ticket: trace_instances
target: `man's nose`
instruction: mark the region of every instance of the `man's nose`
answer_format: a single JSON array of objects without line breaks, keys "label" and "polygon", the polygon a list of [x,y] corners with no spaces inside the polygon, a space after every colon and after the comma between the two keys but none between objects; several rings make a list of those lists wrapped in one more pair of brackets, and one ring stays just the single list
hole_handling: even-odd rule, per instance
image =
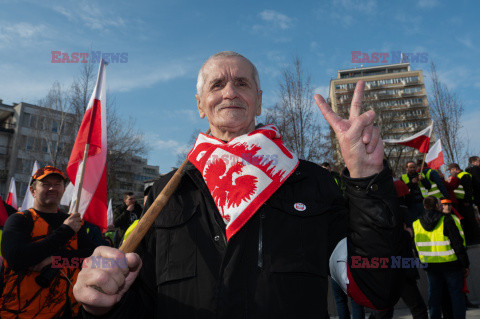
[{"label": "man's nose", "polygon": [[234,84],[235,83],[229,82],[227,82],[227,83],[223,89],[223,97],[226,99],[233,99],[239,96],[238,95],[237,89]]}]

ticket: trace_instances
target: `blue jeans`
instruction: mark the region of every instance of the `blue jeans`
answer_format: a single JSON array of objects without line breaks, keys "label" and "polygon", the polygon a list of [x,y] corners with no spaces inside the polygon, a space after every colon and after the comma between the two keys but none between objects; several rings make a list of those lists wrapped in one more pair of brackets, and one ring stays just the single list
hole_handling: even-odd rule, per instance
[{"label": "blue jeans", "polygon": [[[350,319],[350,312],[348,306],[348,296],[344,292],[340,286],[339,286],[332,277],[331,281],[332,289],[335,300],[338,315],[340,319]],[[351,300],[353,319],[365,319],[365,312],[363,307],[359,305],[352,299]]]},{"label": "blue jeans", "polygon": [[463,285],[463,276],[461,270],[447,271],[428,270],[427,272],[429,288],[429,299],[428,304],[431,319],[440,319],[442,311],[441,308],[442,292],[445,284],[446,285],[451,298],[453,315],[455,319],[465,319],[466,315],[466,308],[464,294],[462,291]]}]

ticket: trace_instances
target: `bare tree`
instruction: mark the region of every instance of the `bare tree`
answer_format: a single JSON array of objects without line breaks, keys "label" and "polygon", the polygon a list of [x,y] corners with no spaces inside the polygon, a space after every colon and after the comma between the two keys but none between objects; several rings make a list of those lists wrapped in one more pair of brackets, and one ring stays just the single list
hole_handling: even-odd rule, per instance
[{"label": "bare tree", "polygon": [[265,116],[266,123],[271,123],[276,125],[280,132],[287,147],[297,154],[299,158],[311,161],[318,163],[327,159],[331,158],[331,148],[328,138],[330,133],[327,129],[322,127],[320,123],[319,113],[314,105],[313,96],[313,90],[311,84],[310,77],[304,73],[301,61],[299,57],[295,57],[292,62],[291,66],[284,69],[280,83],[280,102],[271,108],[267,109]]},{"label": "bare tree", "polygon": [[190,136],[186,146],[184,150],[183,150],[177,154],[176,166],[178,167],[183,163],[191,149],[192,149],[197,138],[201,131],[199,128],[195,128]]},{"label": "bare tree", "polygon": [[65,170],[73,143],[74,133],[73,128],[74,116],[70,111],[71,109],[69,95],[68,91],[61,87],[60,82],[54,82],[45,98],[42,99],[37,103],[41,106],[51,109],[52,111],[49,117],[37,116],[35,128],[38,133],[36,138],[37,142],[34,150],[48,154],[48,164],[56,166]]},{"label": "bare tree", "polygon": [[432,89],[433,91],[429,99],[430,110],[434,123],[434,132],[436,136],[442,140],[442,147],[445,153],[446,161],[450,163],[454,162],[458,163],[461,159],[464,144],[459,136],[460,129],[462,128],[461,119],[464,109],[463,104],[456,93],[449,90],[447,86],[442,82],[441,82],[437,73],[435,64],[432,61],[431,66],[431,73],[430,71]]}]

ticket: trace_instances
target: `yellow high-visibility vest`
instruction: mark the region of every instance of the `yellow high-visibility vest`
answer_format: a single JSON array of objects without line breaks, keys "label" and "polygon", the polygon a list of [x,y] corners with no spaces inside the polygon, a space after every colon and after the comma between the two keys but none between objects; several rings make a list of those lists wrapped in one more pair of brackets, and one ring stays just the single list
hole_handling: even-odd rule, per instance
[{"label": "yellow high-visibility vest", "polygon": [[[442,216],[436,226],[432,231],[426,231],[421,224],[420,220],[416,220],[413,224],[415,245],[419,255],[420,261],[423,263],[443,263],[457,260],[457,257],[451,245],[450,239],[444,235],[444,220],[445,216]],[[455,223],[463,239],[463,231],[457,218],[453,218]]]},{"label": "yellow high-visibility vest", "polygon": [[[428,196],[428,191],[423,185],[420,180],[418,180],[418,184],[421,191],[422,195],[424,198]],[[403,174],[402,177],[403,182],[406,184],[407,184],[411,181],[410,180],[407,174]],[[422,172],[422,177],[425,178],[425,176]]]},{"label": "yellow high-visibility vest", "polygon": [[[461,199],[463,200],[465,197],[465,191],[462,185],[460,184],[458,188],[454,190],[454,195],[455,193],[456,198]],[[470,173],[462,171],[462,172],[457,175],[457,178],[460,179],[465,175],[469,175],[471,179],[472,177],[472,175]]]}]

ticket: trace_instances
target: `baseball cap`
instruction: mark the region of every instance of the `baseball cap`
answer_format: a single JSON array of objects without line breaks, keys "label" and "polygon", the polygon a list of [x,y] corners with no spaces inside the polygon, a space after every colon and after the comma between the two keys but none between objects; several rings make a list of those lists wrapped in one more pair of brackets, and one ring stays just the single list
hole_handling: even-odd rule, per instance
[{"label": "baseball cap", "polygon": [[453,202],[449,199],[442,199],[441,202],[443,204],[450,204]]},{"label": "baseball cap", "polygon": [[61,176],[65,181],[66,179],[66,177],[64,173],[59,169],[53,166],[46,166],[37,170],[33,176],[32,177],[31,184],[36,180],[41,180],[48,176],[52,174],[56,174]]}]

